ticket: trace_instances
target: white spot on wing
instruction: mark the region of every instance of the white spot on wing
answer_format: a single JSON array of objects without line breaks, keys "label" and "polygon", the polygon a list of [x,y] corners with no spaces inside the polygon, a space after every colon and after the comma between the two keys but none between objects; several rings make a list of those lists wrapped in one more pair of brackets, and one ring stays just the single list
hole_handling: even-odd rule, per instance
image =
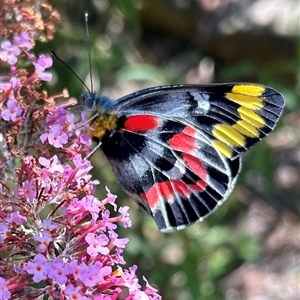
[{"label": "white spot on wing", "polygon": [[183,176],[186,172],[186,167],[181,163],[177,160],[175,163],[175,167],[179,169],[180,172]]},{"label": "white spot on wing", "polygon": [[[149,168],[149,166],[148,162],[143,159],[139,154],[135,154],[130,157],[130,165],[131,167],[134,166],[135,172],[139,175],[137,176],[143,177]],[[128,174],[129,176],[131,175],[129,174]]]},{"label": "white spot on wing", "polygon": [[203,94],[199,93],[191,92],[193,93],[189,93],[194,97],[194,100],[198,102],[199,113],[208,112],[209,108],[210,108],[209,95],[204,93]]}]

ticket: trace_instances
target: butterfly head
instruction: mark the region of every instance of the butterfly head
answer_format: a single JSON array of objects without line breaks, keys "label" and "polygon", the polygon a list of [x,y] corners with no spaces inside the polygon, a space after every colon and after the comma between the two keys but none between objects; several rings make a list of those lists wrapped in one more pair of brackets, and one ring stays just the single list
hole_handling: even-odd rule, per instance
[{"label": "butterfly head", "polygon": [[114,102],[109,98],[105,96],[102,96],[96,93],[92,92],[86,92],[88,93],[83,93],[81,98],[82,102],[83,105],[89,110],[98,111],[102,111],[102,112],[106,111],[112,107]]},{"label": "butterfly head", "polygon": [[89,112],[90,110],[90,125],[93,129],[89,129],[88,132],[93,139],[97,141],[101,141],[103,137],[109,133],[117,128],[118,118],[116,114],[112,113],[110,110],[114,103],[115,102],[107,97],[98,94],[93,92],[82,93],[82,103]]}]

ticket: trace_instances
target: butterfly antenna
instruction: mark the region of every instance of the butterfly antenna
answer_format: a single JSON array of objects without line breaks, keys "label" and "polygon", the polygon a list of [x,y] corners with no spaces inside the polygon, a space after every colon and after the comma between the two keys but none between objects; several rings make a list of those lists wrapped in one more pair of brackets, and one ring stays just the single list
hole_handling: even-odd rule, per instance
[{"label": "butterfly antenna", "polygon": [[87,90],[88,92],[92,92],[90,90],[84,82],[75,72],[68,64],[58,57],[54,51],[51,51],[51,53],[55,58],[66,66],[75,76],[84,86]]},{"label": "butterfly antenna", "polygon": [[91,88],[92,93],[93,91],[93,86],[92,71],[91,54],[91,40],[88,25],[88,18],[89,16],[87,10],[85,13],[85,22],[86,32],[88,43],[88,53],[89,69],[90,76]]}]

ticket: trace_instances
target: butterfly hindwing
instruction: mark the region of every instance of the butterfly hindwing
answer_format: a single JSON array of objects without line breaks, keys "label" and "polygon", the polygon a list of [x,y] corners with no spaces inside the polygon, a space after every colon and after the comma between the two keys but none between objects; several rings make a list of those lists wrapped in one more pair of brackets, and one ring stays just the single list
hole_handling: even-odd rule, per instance
[{"label": "butterfly hindwing", "polygon": [[[209,215],[228,197],[233,188],[241,166],[240,155],[265,136],[273,129],[281,114],[284,104],[282,95],[270,88],[252,84],[222,84],[206,86],[166,86],[148,89],[123,97],[104,112],[114,124],[105,128],[105,134],[101,134],[101,138],[92,133],[96,139],[101,139],[101,147],[108,158],[120,185],[143,207],[153,216],[160,230],[165,231],[182,228]],[[99,118],[90,124],[99,132],[98,127],[104,123]],[[105,124],[112,124],[110,120]]]},{"label": "butterfly hindwing", "polygon": [[[198,135],[197,131],[179,122],[162,119],[158,128],[139,133],[130,131],[125,126],[122,133],[115,138],[121,142],[112,146],[104,140],[102,147],[112,166],[118,180],[125,190],[135,198],[146,210],[152,214],[160,230],[165,231],[174,228],[179,229],[200,219],[212,212],[227,196],[232,188],[240,167],[240,159],[232,161],[220,155],[210,144],[210,140]],[[142,121],[142,115],[138,119]],[[129,125],[130,116],[127,120]],[[149,116],[144,117],[149,120]]]}]

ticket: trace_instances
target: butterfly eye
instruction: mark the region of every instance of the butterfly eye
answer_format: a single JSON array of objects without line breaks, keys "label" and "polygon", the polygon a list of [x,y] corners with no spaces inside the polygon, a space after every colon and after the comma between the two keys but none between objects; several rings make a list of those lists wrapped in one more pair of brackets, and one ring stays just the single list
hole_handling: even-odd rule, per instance
[{"label": "butterfly eye", "polygon": [[95,107],[97,103],[97,97],[95,93],[90,93],[90,92],[82,94],[81,100],[82,98],[82,103],[87,109],[91,109],[91,110],[95,109]]}]

